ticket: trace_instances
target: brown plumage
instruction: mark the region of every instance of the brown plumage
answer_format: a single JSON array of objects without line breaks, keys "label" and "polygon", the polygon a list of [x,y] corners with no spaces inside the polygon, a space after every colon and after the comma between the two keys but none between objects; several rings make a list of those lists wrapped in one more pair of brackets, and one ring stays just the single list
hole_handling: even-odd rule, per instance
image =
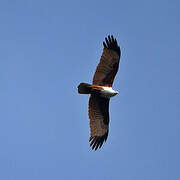
[{"label": "brown plumage", "polygon": [[91,135],[89,140],[93,150],[101,147],[104,141],[106,141],[108,134],[109,116],[109,100],[108,98],[104,98],[96,95],[91,95],[89,101],[89,113],[90,123]]},{"label": "brown plumage", "polygon": [[97,67],[94,75],[92,84],[82,83],[78,86],[78,92],[81,94],[91,94],[90,98],[89,99],[89,111],[88,111],[90,122],[90,129],[91,131],[89,140],[90,142],[90,146],[94,149],[96,150],[101,147],[106,140],[107,140],[109,129],[109,102],[111,97],[115,96],[118,92],[113,90],[112,87],[113,82],[118,70],[121,52],[116,40],[113,36],[108,36],[108,38],[105,38],[105,42],[103,42],[104,47],[102,55],[100,59],[100,61]]},{"label": "brown plumage", "polygon": [[105,38],[106,42],[107,43],[103,42],[104,47],[102,55],[100,59],[100,61],[96,69],[96,71],[93,78],[93,84],[104,86],[112,87],[113,82],[116,74],[118,70],[120,57],[120,49],[117,43],[116,39],[113,38],[113,36],[108,36],[108,40],[107,38]]}]

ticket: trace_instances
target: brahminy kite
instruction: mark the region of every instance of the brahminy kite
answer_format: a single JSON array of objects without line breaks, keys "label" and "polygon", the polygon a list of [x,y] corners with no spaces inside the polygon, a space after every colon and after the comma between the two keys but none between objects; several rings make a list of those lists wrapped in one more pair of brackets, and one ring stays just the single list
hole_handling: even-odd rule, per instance
[{"label": "brahminy kite", "polygon": [[109,128],[109,104],[110,98],[118,94],[118,91],[113,90],[112,87],[113,82],[118,70],[120,60],[121,52],[116,39],[115,39],[112,35],[107,37],[103,43],[104,48],[103,51],[100,61],[96,69],[93,79],[92,84],[82,83],[79,84],[78,89],[78,93],[83,94],[90,94],[88,111],[90,122],[90,137],[89,139],[90,145],[93,149],[97,150],[97,149],[102,147],[103,143],[107,140]]}]

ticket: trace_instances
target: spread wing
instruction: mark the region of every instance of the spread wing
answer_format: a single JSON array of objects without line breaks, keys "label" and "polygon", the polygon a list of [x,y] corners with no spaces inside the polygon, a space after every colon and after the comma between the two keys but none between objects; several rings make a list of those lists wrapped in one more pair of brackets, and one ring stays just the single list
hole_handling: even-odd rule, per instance
[{"label": "spread wing", "polygon": [[102,144],[106,141],[108,136],[109,122],[109,100],[108,98],[104,98],[96,95],[91,95],[89,101],[89,113],[90,125],[91,135],[89,140],[91,148],[97,150],[97,148],[101,148]]},{"label": "spread wing", "polygon": [[100,59],[100,61],[96,69],[96,71],[93,78],[93,84],[98,85],[112,87],[113,82],[118,70],[120,58],[121,53],[120,48],[117,43],[116,38],[115,40],[113,36],[108,36],[108,38],[105,38],[105,42],[103,42],[104,47],[102,55]]}]

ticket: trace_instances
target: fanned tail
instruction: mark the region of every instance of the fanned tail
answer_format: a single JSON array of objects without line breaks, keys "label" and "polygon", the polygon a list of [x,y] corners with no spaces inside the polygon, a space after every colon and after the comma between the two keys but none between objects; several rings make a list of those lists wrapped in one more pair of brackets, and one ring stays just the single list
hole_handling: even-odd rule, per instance
[{"label": "fanned tail", "polygon": [[90,94],[91,93],[91,89],[92,89],[91,85],[87,83],[80,83],[78,87],[78,93],[81,94]]}]

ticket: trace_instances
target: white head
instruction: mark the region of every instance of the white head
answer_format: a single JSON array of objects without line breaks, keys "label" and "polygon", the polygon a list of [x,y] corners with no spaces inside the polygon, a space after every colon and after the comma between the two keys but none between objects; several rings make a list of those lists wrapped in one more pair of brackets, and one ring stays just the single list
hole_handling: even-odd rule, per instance
[{"label": "white head", "polygon": [[112,97],[117,95],[119,92],[114,90],[113,94],[112,92]]},{"label": "white head", "polygon": [[114,96],[118,94],[119,92],[112,89],[112,87],[103,87],[103,90],[101,92],[102,96],[109,98]]}]

